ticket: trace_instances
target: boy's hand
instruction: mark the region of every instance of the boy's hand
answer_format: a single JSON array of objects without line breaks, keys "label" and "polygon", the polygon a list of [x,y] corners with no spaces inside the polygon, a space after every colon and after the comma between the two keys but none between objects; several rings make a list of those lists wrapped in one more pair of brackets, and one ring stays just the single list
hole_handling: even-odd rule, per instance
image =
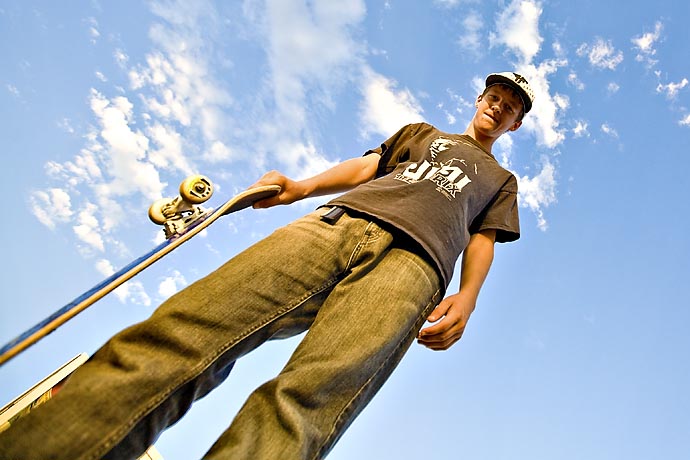
[{"label": "boy's hand", "polygon": [[280,185],[281,191],[276,195],[257,202],[253,204],[253,208],[257,209],[264,208],[268,208],[277,205],[287,205],[306,197],[306,191],[301,187],[301,183],[293,180],[282,174],[277,171],[270,171],[262,176],[257,182],[253,184],[250,188],[266,185]]},{"label": "boy's hand", "polygon": [[442,300],[427,318],[428,321],[434,324],[421,330],[417,338],[417,342],[433,350],[446,350],[449,348],[461,338],[471,314],[474,311],[476,299],[472,299],[465,295],[461,291]]}]

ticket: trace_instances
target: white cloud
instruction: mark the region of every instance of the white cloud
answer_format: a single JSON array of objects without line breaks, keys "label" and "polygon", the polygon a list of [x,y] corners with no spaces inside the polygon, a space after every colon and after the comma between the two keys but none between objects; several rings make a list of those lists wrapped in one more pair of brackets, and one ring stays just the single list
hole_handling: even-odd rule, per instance
[{"label": "white cloud", "polygon": [[113,56],[115,60],[119,67],[124,69],[127,65],[129,58],[127,54],[123,51],[120,49],[116,49],[113,54]]},{"label": "white cloud", "polygon": [[575,87],[578,91],[582,91],[586,88],[585,87],[584,83],[580,80],[575,71],[571,71],[568,76],[568,83]]},{"label": "white cloud", "polygon": [[513,145],[513,140],[511,136],[507,135],[504,135],[499,138],[494,147],[493,150],[494,155],[500,158],[500,165],[507,169],[511,169],[512,165]]},{"label": "white cloud", "polygon": [[113,292],[120,301],[124,303],[127,302],[137,305],[145,306],[147,307],[151,305],[151,299],[147,293],[141,281],[131,280],[116,288]]},{"label": "white cloud", "polygon": [[556,202],[556,187],[557,183],[555,178],[556,172],[555,167],[547,157],[544,157],[541,171],[533,177],[523,176],[516,174],[519,186],[519,194],[518,199],[520,206],[529,208],[537,217],[537,224],[540,229],[544,231],[549,227],[544,216],[543,209]]},{"label": "white cloud", "polygon": [[99,191],[107,196],[117,195],[124,196],[136,193],[140,193],[146,198],[152,201],[161,197],[161,193],[164,185],[160,180],[158,172],[146,157],[149,146],[149,140],[142,132],[131,130],[133,104],[126,98],[121,96],[108,100],[96,90],[92,90],[91,99],[91,107],[99,122],[101,129],[99,134],[105,143],[107,153],[108,173],[113,178],[110,182],[100,187]]},{"label": "white cloud", "polygon": [[174,270],[171,276],[167,277],[159,284],[158,291],[159,296],[166,298],[170,297],[188,284],[184,276],[178,271]]},{"label": "white cloud", "polygon": [[268,52],[271,88],[279,119],[288,121],[294,127],[304,127],[306,120],[305,101],[310,91],[316,91],[313,96],[327,105],[330,99],[329,89],[343,83],[349,67],[358,65],[359,56],[364,52],[363,45],[353,39],[351,28],[364,19],[366,8],[363,1],[334,2],[330,0],[298,1],[269,0],[266,5],[264,28],[269,43]]},{"label": "white cloud", "polygon": [[86,23],[88,24],[88,31],[91,38],[91,44],[96,44],[101,35],[98,29],[98,23],[96,19],[92,17],[86,19]]},{"label": "white cloud", "polygon": [[[447,123],[452,126],[458,122],[458,117],[463,116],[466,110],[473,111],[474,107],[472,102],[470,102],[450,89],[446,90],[450,101],[449,104],[443,103],[444,102],[437,104],[437,108],[443,112],[446,118]],[[478,93],[481,92],[481,88],[477,88]]]},{"label": "white cloud", "polygon": [[201,137],[196,142],[198,152],[207,150],[214,142],[223,141],[233,124],[227,109],[231,108],[234,101],[230,94],[219,81],[214,73],[211,61],[214,51],[209,45],[217,28],[219,15],[212,4],[207,1],[188,2],[178,1],[154,1],[150,4],[152,12],[162,20],[151,27],[149,34],[157,48],[146,56],[146,62],[129,69],[130,88],[139,92],[147,110],[153,116],[165,120],[168,124],[179,123],[187,132],[185,137]]},{"label": "white cloud", "polygon": [[226,145],[219,141],[215,141],[203,155],[204,160],[210,163],[217,163],[226,162],[230,160],[235,157],[231,149]]},{"label": "white cloud", "polygon": [[150,150],[148,157],[150,162],[158,168],[161,168],[180,172],[186,175],[192,174],[194,169],[187,157],[184,155],[181,135],[170,126],[158,123],[154,123],[147,131],[153,144],[159,148]]},{"label": "white cloud", "polygon": [[73,127],[69,118],[63,118],[63,119],[57,122],[57,126],[66,132],[70,134],[74,134],[75,133],[75,129]]},{"label": "white cloud", "polygon": [[639,62],[643,62],[649,67],[656,65],[657,61],[652,57],[656,55],[656,50],[654,46],[660,39],[663,26],[661,22],[657,21],[655,24],[654,31],[645,33],[638,37],[634,37],[631,41],[638,52],[635,59]]},{"label": "white cloud", "polygon": [[364,73],[362,89],[364,97],[360,107],[360,113],[363,124],[362,133],[365,137],[373,133],[388,136],[396,132],[401,126],[414,122],[424,121],[422,108],[412,93],[406,89],[396,89],[398,83],[370,70]]},{"label": "white cloud", "polygon": [[521,0],[514,0],[497,16],[496,27],[497,32],[490,35],[490,46],[504,45],[516,53],[521,62],[528,63],[533,61],[540,49],[543,39],[539,32],[538,23],[542,10],[541,3],[537,1]]},{"label": "white cloud", "polygon": [[482,18],[476,11],[470,11],[465,14],[462,24],[464,29],[457,41],[461,48],[475,54],[479,54],[481,47],[481,31],[484,26]]},{"label": "white cloud", "polygon": [[20,92],[16,86],[11,84],[6,84],[5,86],[8,92],[13,96],[18,98],[19,96],[20,98]]},{"label": "white cloud", "polygon": [[84,148],[75,156],[74,160],[61,163],[50,161],[45,165],[46,172],[50,176],[63,179],[70,187],[75,187],[82,182],[92,182],[101,178],[102,174],[98,161],[93,151]]},{"label": "white cloud", "polygon": [[47,227],[51,229],[55,229],[57,223],[67,223],[73,214],[71,207],[71,199],[68,193],[61,189],[53,188],[46,191],[36,191],[30,195],[29,200],[31,211],[38,220]]},{"label": "white cloud", "polygon": [[115,273],[114,268],[109,260],[105,259],[100,259],[96,262],[95,267],[99,273],[105,277],[109,277]]},{"label": "white cloud", "polygon": [[680,82],[676,83],[671,82],[665,85],[660,83],[655,90],[659,93],[665,93],[668,99],[672,99],[676,97],[679,91],[687,86],[689,82],[687,78],[683,78]]},{"label": "white cloud", "polygon": [[575,126],[572,130],[573,134],[573,137],[577,138],[582,137],[589,137],[588,127],[588,123],[582,120],[577,120]]},{"label": "white cloud", "polygon": [[607,86],[607,91],[609,94],[613,94],[619,91],[620,87],[616,82],[610,82]]},{"label": "white cloud", "polygon": [[314,172],[320,166],[332,164],[315,148],[311,125],[311,111],[333,110],[333,94],[358,76],[365,50],[364,44],[353,37],[354,28],[365,18],[366,8],[363,1],[335,2],[328,0],[307,1],[299,0],[288,2],[280,0],[268,0],[264,11],[255,16],[257,27],[267,42],[267,52],[270,71],[267,80],[267,92],[265,96],[273,108],[258,126],[262,139],[261,145],[254,144],[252,156],[258,163],[269,157],[280,162],[288,174],[304,176],[305,169]]},{"label": "white cloud", "polygon": [[586,56],[592,66],[599,68],[613,70],[623,61],[624,57],[622,52],[615,49],[610,40],[606,41],[598,36],[592,44],[584,43],[579,46],[576,51],[577,55],[582,57]]},{"label": "white cloud", "polygon": [[690,114],[686,114],[680,121],[679,119],[679,125],[684,126],[690,126]]},{"label": "white cloud", "polygon": [[434,4],[443,8],[449,8],[447,9],[453,8],[461,4],[462,0],[433,0]]},{"label": "white cloud", "polygon": [[603,133],[613,138],[618,139],[619,135],[617,131],[607,123],[603,123],[600,128]]},{"label": "white cloud", "polygon": [[72,227],[78,239],[85,243],[90,247],[96,249],[101,252],[105,252],[105,245],[100,233],[100,225],[98,220],[95,215],[97,207],[91,203],[87,203],[85,207],[79,213],[77,222],[79,224]]}]

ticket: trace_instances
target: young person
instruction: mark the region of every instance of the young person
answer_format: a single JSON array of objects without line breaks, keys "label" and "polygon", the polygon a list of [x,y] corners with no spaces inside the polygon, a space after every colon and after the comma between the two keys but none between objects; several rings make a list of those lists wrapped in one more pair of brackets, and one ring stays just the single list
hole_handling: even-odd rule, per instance
[{"label": "young person", "polygon": [[[513,71],[488,75],[484,92],[476,98],[476,114],[463,134],[447,134],[426,123],[405,126],[379,147],[307,180],[295,181],[273,170],[254,185],[279,184],[282,193],[254,205],[264,208],[293,202],[307,197],[349,191],[308,215],[279,230],[227,262],[216,271],[170,298],[147,320],[118,333],[78,369],[54,398],[0,434],[0,458],[136,459],[169,426],[183,416],[193,401],[207,394],[227,377],[235,361],[267,340],[288,337],[309,330],[280,374],[254,391],[232,423],[206,454],[207,459],[317,459],[325,456],[352,421],[378,391],[414,340],[432,350],[445,350],[461,338],[493,259],[495,243],[518,239],[517,180],[490,154],[494,142],[505,133],[519,128],[535,97],[526,80]],[[442,299],[457,259],[462,254],[460,290]]]}]

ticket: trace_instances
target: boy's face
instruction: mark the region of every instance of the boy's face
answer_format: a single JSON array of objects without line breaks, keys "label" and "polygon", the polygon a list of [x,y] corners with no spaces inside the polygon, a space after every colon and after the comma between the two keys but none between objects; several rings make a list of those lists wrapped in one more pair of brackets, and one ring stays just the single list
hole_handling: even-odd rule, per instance
[{"label": "boy's face", "polygon": [[523,108],[523,104],[521,99],[513,90],[506,86],[500,84],[489,87],[484,94],[479,96],[475,104],[477,110],[472,121],[475,132],[489,138],[497,138],[504,133],[508,131],[514,131],[520,127],[523,122],[519,119]]}]

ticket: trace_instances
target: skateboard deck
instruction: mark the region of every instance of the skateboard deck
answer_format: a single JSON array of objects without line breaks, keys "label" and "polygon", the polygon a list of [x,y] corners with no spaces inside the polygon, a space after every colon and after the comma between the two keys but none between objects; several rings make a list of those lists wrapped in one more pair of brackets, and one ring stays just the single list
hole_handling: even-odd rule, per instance
[{"label": "skateboard deck", "polygon": [[[214,222],[224,215],[244,209],[261,200],[277,194],[281,190],[279,185],[269,185],[252,188],[238,194],[213,211],[207,211],[192,205],[205,201],[212,192],[210,182],[202,176],[191,176],[180,185],[181,198],[160,200],[152,205],[149,211],[149,216],[154,222],[165,226],[167,239],[147,253],[135,260],[61,308],[47,318],[26,331],[5,345],[0,350],[0,366],[47,335],[121,285],[210,226]],[[176,219],[166,219],[166,205],[176,213]]]},{"label": "skateboard deck", "polygon": [[[58,392],[63,382],[80,366],[88,359],[88,354],[81,353],[56,370],[9,403],[0,409],[0,433],[11,426],[11,424],[45,402],[52,398],[54,394]],[[153,446],[148,447],[150,448],[137,460],[163,460],[163,458]],[[27,457],[33,457],[31,452],[26,452]]]}]

